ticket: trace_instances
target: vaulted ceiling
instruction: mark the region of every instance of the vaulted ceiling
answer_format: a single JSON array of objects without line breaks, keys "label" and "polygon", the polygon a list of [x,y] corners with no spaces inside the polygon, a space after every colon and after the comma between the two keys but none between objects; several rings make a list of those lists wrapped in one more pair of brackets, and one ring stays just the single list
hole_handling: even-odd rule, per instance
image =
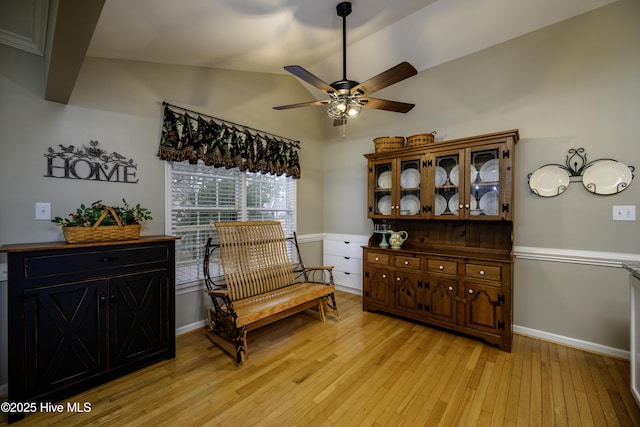
[{"label": "vaulted ceiling", "polygon": [[[68,101],[83,60],[86,56],[284,74],[283,65],[300,65],[329,82],[340,79],[342,69],[342,19],[336,15],[336,0],[0,0],[0,42],[36,54],[45,55],[48,65],[46,99],[64,103]],[[353,12],[346,18],[348,78],[363,81],[403,61],[409,61],[420,71],[536,30],[610,3],[614,0],[352,0]]]}]

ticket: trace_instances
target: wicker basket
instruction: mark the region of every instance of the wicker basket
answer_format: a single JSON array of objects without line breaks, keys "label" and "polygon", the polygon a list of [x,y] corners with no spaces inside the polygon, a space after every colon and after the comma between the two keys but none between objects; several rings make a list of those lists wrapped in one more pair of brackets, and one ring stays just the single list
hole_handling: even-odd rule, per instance
[{"label": "wicker basket", "polygon": [[[62,229],[65,240],[69,243],[78,243],[95,242],[114,241],[139,239],[141,226],[140,224],[126,225],[122,225],[120,219],[112,207],[105,207],[104,211],[94,225],[89,227],[76,227],[63,226]],[[103,219],[110,213],[118,225],[106,226],[100,226]]]},{"label": "wicker basket", "polygon": [[378,137],[373,140],[375,145],[375,152],[382,152],[391,151],[403,148],[405,139],[406,138],[397,136],[395,137]]},{"label": "wicker basket", "polygon": [[434,141],[434,137],[437,131],[434,131],[430,133],[420,134],[414,135],[407,137],[407,147],[414,147],[432,144]]}]

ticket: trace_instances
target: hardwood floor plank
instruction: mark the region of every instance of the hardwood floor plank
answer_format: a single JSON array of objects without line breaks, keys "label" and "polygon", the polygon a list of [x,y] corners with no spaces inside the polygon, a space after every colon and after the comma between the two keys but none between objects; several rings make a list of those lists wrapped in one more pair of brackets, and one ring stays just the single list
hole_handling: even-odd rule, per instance
[{"label": "hardwood floor plank", "polygon": [[[317,313],[302,313],[253,331],[249,336],[251,354],[243,366],[235,366],[233,359],[209,341],[202,329],[177,337],[177,357],[148,367],[60,402],[90,402],[91,413],[32,414],[11,426],[99,426],[108,425],[171,426],[347,426],[490,426],[540,425],[545,426],[640,426],[640,411],[629,389],[630,362],[514,334],[512,353],[507,353],[478,340],[386,315],[362,312],[361,297],[337,292],[340,317],[328,316],[326,323],[318,322]],[[6,425],[6,418],[0,418],[0,427]]]}]

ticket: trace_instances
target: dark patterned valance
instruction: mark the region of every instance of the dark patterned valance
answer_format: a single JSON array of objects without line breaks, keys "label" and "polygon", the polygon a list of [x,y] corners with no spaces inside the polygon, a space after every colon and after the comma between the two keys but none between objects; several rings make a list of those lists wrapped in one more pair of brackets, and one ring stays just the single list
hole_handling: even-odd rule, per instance
[{"label": "dark patterned valance", "polygon": [[194,164],[200,159],[208,166],[231,168],[279,175],[284,174],[300,179],[299,150],[299,142],[260,131],[165,103],[163,103],[163,125],[158,155],[161,159],[169,161],[188,161]]}]

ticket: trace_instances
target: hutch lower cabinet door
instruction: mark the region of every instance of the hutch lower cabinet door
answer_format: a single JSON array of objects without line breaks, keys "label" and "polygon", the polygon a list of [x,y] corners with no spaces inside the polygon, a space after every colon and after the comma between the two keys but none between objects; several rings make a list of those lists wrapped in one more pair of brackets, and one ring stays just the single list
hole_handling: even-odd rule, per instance
[{"label": "hutch lower cabinet door", "polygon": [[[152,236],[124,242],[66,244],[62,242],[1,246],[0,251],[8,253],[9,402],[56,402],[154,362],[175,357],[175,238],[168,236]],[[9,413],[9,422],[19,420],[27,411]]]}]

